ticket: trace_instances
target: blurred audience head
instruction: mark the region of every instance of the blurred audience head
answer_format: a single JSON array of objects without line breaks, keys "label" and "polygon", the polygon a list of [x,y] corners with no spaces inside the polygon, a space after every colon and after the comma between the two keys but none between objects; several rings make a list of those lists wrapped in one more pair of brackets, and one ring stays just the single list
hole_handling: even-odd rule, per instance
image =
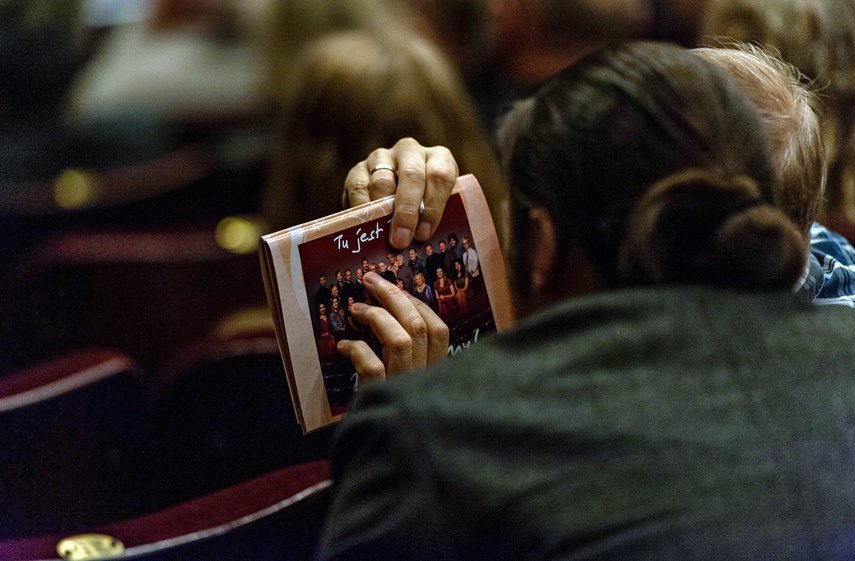
[{"label": "blurred audience head", "polygon": [[781,59],[795,66],[804,76],[802,81],[814,83],[821,93],[825,107],[825,118],[823,124],[824,143],[829,164],[827,199],[824,211],[832,215],[853,214],[855,207],[855,141],[853,134],[855,130],[855,3],[850,0],[778,0],[771,2],[760,0],[710,0],[703,31],[706,43],[716,47],[723,39],[752,43],[777,53]]},{"label": "blurred audience head", "polygon": [[593,0],[501,0],[486,1],[488,24],[487,34],[492,44],[492,50],[504,74],[510,81],[520,85],[538,84],[551,75],[582,55],[610,42],[627,39],[644,37],[650,27],[652,14],[648,0],[620,0],[608,2]]},{"label": "blurred audience head", "polygon": [[531,99],[515,106],[499,131],[510,188],[512,231],[511,261],[528,274],[515,277],[517,296],[534,305],[590,289],[641,284],[703,284],[758,288],[790,288],[797,281],[805,263],[804,240],[793,223],[771,204],[776,188],[768,138],[757,114],[729,78],[716,66],[681,48],[660,43],[629,43],[606,48],[587,56],[555,76]]},{"label": "blurred audience head", "polygon": [[501,196],[501,178],[492,149],[478,122],[464,86],[455,70],[434,45],[415,36],[363,31],[330,35],[308,46],[294,62],[287,90],[283,94],[277,129],[278,145],[271,166],[271,177],[263,204],[274,228],[289,226],[328,214],[341,208],[341,193],[345,178],[351,167],[377,146],[392,146],[399,138],[412,137],[425,145],[445,145],[456,155],[461,173],[474,173],[493,196]]},{"label": "blurred audience head", "polygon": [[465,81],[469,82],[475,79],[488,69],[490,57],[487,33],[487,0],[402,0],[410,10],[413,24],[420,34],[441,47],[448,58],[458,69]]},{"label": "blurred audience head", "polygon": [[703,31],[705,42],[720,37],[737,41],[758,44],[767,49],[773,49],[780,53],[780,58],[794,65],[810,79],[830,80],[835,56],[833,44],[837,41],[834,30],[836,25],[831,18],[830,6],[835,0],[778,0],[771,2],[760,0],[710,0],[706,15]]},{"label": "blurred audience head", "polygon": [[726,71],[756,109],[765,125],[771,141],[773,163],[779,175],[779,188],[774,200],[807,236],[821,203],[826,183],[827,169],[823,147],[818,97],[804,83],[798,70],[756,46],[743,44],[730,48],[700,48],[692,51]]},{"label": "blurred audience head", "polygon": [[290,81],[290,73],[299,53],[309,43],[331,33],[358,30],[381,33],[391,29],[403,29],[409,27],[408,13],[394,0],[269,0],[259,39],[261,49],[267,62],[268,72],[268,86],[272,99],[280,101]]}]

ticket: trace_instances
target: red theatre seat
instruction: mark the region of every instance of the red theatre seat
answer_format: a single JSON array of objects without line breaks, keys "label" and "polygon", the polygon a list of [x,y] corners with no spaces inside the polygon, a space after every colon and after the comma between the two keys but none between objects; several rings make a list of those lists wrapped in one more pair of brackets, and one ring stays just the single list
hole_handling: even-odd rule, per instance
[{"label": "red theatre seat", "polygon": [[155,394],[153,402],[155,471],[150,478],[149,493],[156,506],[191,499],[287,466],[329,458],[329,428],[304,436],[297,422],[275,334],[269,320],[221,329],[211,336],[182,349],[155,379]]},{"label": "red theatre seat", "polygon": [[102,345],[121,350],[133,356],[148,372],[155,369],[179,348],[204,335],[221,316],[235,309],[266,302],[257,252],[233,253],[218,246],[214,224],[128,230],[116,228],[104,230],[60,233],[34,247],[6,272],[0,271],[4,290],[0,297],[0,315],[6,319],[0,325],[0,371],[20,364],[88,345]]},{"label": "red theatre seat", "polygon": [[0,379],[0,533],[3,537],[33,535],[48,532],[69,530],[84,525],[123,518],[138,513],[129,490],[134,490],[139,464],[137,447],[146,437],[146,394],[138,366],[124,354],[111,350],[94,349],[78,351],[22,370]]},{"label": "red theatre seat", "polygon": [[[86,531],[112,537],[124,547],[124,556],[143,561],[206,561],[218,559],[264,561],[269,560],[307,560],[313,558],[329,497],[330,467],[326,460],[287,467],[257,478],[152,514],[111,524],[94,527]],[[0,541],[0,559],[7,561],[58,560],[57,544],[68,536],[58,534],[35,538]]]}]

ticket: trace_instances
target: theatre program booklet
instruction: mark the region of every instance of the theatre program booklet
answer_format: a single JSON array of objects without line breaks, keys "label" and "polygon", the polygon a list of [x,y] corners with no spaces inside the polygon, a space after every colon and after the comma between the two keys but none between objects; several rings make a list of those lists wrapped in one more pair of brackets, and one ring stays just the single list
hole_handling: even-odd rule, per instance
[{"label": "theatre program booklet", "polygon": [[373,271],[426,302],[450,326],[449,356],[461,352],[488,334],[509,327],[513,321],[507,277],[495,228],[479,183],[473,175],[460,176],[445,207],[442,218],[432,238],[399,251],[388,244],[394,197],[389,197],[262,237],[260,245],[261,262],[266,289],[295,412],[305,434],[340,420],[355,392],[359,392],[359,378],[351,362],[336,351],[336,342],[343,338],[364,340],[380,356],[382,348],[370,329],[352,318],[348,310],[355,301],[378,305],[363,288],[360,280],[365,271]]}]

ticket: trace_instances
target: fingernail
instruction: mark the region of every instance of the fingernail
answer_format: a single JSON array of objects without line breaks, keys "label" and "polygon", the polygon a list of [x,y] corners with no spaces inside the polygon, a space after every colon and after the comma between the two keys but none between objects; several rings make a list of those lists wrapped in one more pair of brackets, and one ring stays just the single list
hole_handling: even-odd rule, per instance
[{"label": "fingernail", "polygon": [[416,232],[416,238],[422,241],[426,240],[430,236],[431,232],[431,224],[426,222],[421,222],[418,226]]},{"label": "fingernail", "polygon": [[375,285],[383,280],[381,276],[373,272],[368,272],[363,277],[363,284]]},{"label": "fingernail", "polygon": [[359,313],[367,309],[369,305],[359,302],[355,302],[352,307],[352,310],[357,313]]},{"label": "fingernail", "polygon": [[397,228],[392,237],[392,245],[401,248],[405,247],[406,245],[410,243],[412,236],[412,231],[406,228]]}]

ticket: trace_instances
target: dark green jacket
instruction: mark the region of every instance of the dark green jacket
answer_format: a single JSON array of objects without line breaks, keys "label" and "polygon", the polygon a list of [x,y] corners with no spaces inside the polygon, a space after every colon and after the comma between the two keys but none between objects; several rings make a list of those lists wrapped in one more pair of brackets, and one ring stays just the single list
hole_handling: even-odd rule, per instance
[{"label": "dark green jacket", "polygon": [[321,553],[323,559],[855,559],[855,312],[844,307],[809,307],[784,294],[741,294],[702,288],[670,288],[612,292],[564,303],[429,369],[362,389],[339,431],[334,458],[335,488]]}]

